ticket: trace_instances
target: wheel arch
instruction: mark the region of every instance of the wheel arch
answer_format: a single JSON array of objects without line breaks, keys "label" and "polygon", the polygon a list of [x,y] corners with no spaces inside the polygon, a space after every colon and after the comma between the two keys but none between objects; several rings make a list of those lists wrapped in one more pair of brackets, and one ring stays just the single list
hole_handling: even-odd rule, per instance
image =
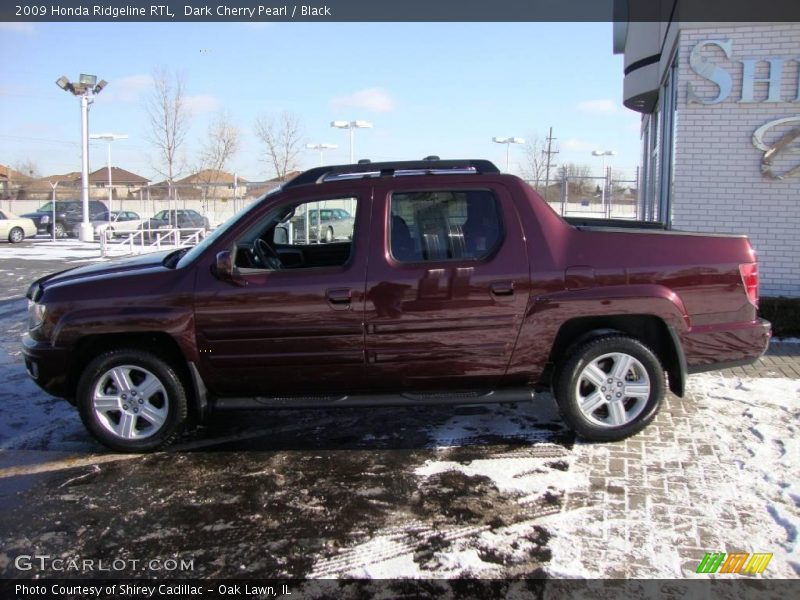
[{"label": "wheel arch", "polygon": [[74,398],[81,375],[91,361],[102,353],[121,348],[132,348],[151,353],[165,360],[174,368],[186,391],[191,419],[200,420],[204,416],[206,408],[206,391],[197,369],[185,356],[176,340],[167,333],[159,331],[99,334],[82,337],[76,344],[74,357],[69,372],[67,387],[70,392],[70,397]]},{"label": "wheel arch", "polygon": [[550,384],[557,380],[559,369],[578,347],[598,337],[613,334],[623,334],[637,339],[649,347],[657,356],[668,374],[669,390],[681,398],[684,394],[687,374],[686,361],[679,338],[675,329],[658,316],[645,314],[637,315],[618,315],[578,317],[569,320],[562,324],[557,333],[548,360],[549,367],[544,376],[545,383]]}]

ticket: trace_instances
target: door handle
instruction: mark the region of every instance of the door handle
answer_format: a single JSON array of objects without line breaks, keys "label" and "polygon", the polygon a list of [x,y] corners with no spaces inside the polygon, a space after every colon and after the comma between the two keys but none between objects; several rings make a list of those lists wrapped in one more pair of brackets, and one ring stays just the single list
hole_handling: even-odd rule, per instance
[{"label": "door handle", "polygon": [[331,307],[337,310],[349,310],[353,294],[352,290],[348,288],[349,289],[330,289],[326,291],[326,298]]},{"label": "door handle", "polygon": [[514,281],[503,281],[501,282],[494,282],[490,284],[490,289],[492,294],[498,296],[509,296],[513,295],[514,291]]}]

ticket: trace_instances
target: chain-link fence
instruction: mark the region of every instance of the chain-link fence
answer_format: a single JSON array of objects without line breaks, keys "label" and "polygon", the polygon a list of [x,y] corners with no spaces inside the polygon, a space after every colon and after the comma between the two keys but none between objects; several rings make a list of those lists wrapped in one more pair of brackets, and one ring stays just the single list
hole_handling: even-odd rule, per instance
[{"label": "chain-link fence", "polygon": [[[107,188],[90,187],[90,199],[102,201],[110,210],[135,212],[143,219],[150,218],[163,210],[192,209],[207,217],[212,228],[218,225],[281,183],[273,181],[236,184],[149,185],[133,189],[120,186],[113,187],[110,201]],[[545,186],[543,182],[527,181],[548,203],[557,212],[563,216],[638,220],[642,218],[639,202],[639,192],[636,179],[616,179],[610,174],[608,177],[577,176],[564,177]],[[11,198],[0,199],[0,209],[19,215],[35,211],[53,199],[60,200],[75,200],[81,198],[80,182],[68,182],[49,189],[29,188]]]},{"label": "chain-link fence", "polygon": [[[90,187],[89,199],[102,201],[110,211],[133,211],[143,219],[152,217],[162,210],[193,209],[207,218],[213,228],[220,224],[267,192],[279,186],[279,181],[244,182],[235,186],[229,184],[155,185],[128,188],[124,186],[114,186],[109,199],[108,188]],[[0,209],[19,215],[33,212],[53,200],[79,200],[81,196],[80,182],[59,183],[55,188],[35,182],[39,185],[22,188],[12,196],[0,199]]]},{"label": "chain-link fence", "polygon": [[528,181],[556,212],[565,217],[575,217],[640,220],[638,182],[634,179],[614,179],[613,177],[569,176],[556,181],[545,187],[544,182],[539,183]]}]

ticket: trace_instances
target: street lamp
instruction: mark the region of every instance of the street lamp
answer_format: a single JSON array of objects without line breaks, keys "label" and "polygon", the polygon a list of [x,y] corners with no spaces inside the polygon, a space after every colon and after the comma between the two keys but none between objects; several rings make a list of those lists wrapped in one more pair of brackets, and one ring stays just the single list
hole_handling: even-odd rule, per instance
[{"label": "street lamp", "polygon": [[116,140],[123,139],[128,139],[128,134],[123,134],[104,133],[100,134],[90,134],[90,139],[107,141],[107,159],[108,181],[108,212],[109,220],[111,219],[112,199],[113,199],[112,188],[112,171],[111,148],[111,143]]},{"label": "street lamp", "polygon": [[602,157],[602,165],[604,182],[601,191],[601,204],[604,214],[606,213],[605,190],[608,182],[608,178],[606,170],[606,156],[613,156],[617,154],[617,152],[612,150],[594,150],[591,155],[598,157]]},{"label": "street lamp", "polygon": [[93,102],[94,96],[100,93],[107,84],[106,80],[97,81],[97,75],[80,74],[78,83],[71,82],[64,75],[58,78],[55,83],[62,89],[80,98],[81,108],[82,179],[82,187],[81,194],[83,213],[83,217],[80,227],[80,239],[85,242],[94,240],[93,229],[89,220],[88,167],[89,163],[88,132],[88,119],[89,105]]},{"label": "street lamp", "polygon": [[373,126],[372,122],[361,120],[356,120],[352,121],[331,121],[331,127],[349,130],[350,154],[350,164],[354,164],[354,147],[353,130],[359,128],[372,128]]},{"label": "street lamp", "polygon": [[321,167],[323,164],[323,154],[325,150],[332,149],[336,149],[338,146],[335,144],[319,143],[321,144],[306,144],[306,148],[312,150],[319,150],[319,163]]},{"label": "street lamp", "polygon": [[492,140],[493,142],[506,145],[506,172],[509,172],[509,150],[511,144],[524,144],[525,142],[524,138],[514,137],[493,137]]}]

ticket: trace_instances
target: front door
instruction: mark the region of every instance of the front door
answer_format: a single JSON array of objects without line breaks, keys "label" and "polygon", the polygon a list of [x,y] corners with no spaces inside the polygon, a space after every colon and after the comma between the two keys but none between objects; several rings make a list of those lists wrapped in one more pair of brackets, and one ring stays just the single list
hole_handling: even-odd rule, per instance
[{"label": "front door", "polygon": [[[363,318],[369,211],[364,208],[367,199],[352,193],[334,197],[285,200],[254,219],[254,224],[234,243],[239,279],[233,282],[221,281],[209,271],[198,272],[195,314],[198,346],[207,386],[218,396],[324,395],[363,387],[365,374]],[[300,216],[307,215],[320,206],[332,207],[345,206],[356,216],[352,235],[332,242],[308,242],[308,238],[292,234],[307,228],[298,224]]]},{"label": "front door", "polygon": [[506,371],[526,307],[529,285],[529,265],[521,224],[509,192],[501,185],[441,184],[441,180],[412,191],[395,191],[388,185],[374,189],[372,240],[367,278],[366,339],[368,381],[374,387],[429,389],[458,386],[471,387],[496,385]]}]

